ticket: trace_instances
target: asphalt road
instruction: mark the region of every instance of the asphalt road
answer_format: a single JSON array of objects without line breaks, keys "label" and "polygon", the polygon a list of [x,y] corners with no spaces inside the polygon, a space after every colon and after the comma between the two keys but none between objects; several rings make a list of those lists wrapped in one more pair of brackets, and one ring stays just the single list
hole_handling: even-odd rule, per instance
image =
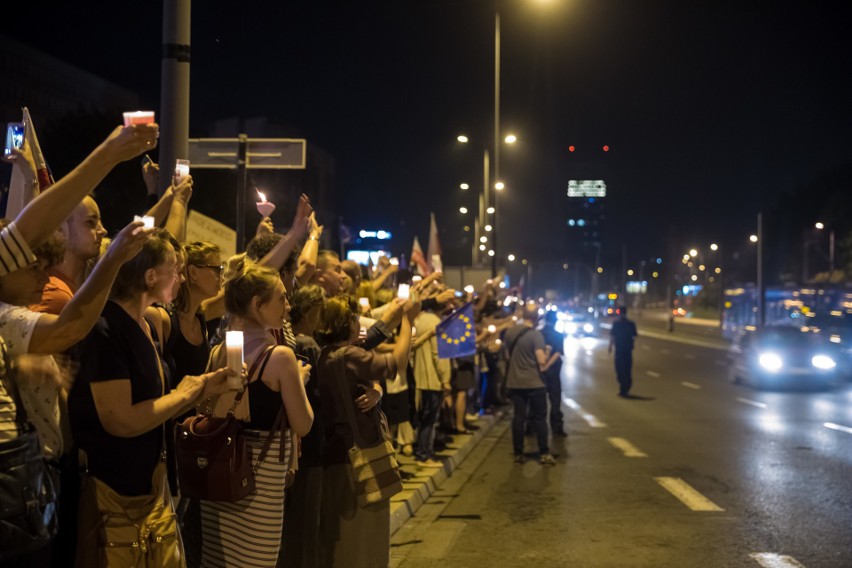
[{"label": "asphalt road", "polygon": [[[508,419],[500,423],[443,488],[392,539],[392,565],[404,568],[501,567],[767,567],[804,566],[808,568],[852,566],[852,385],[846,384],[830,392],[763,392],[727,383],[725,351],[648,337],[639,337],[634,356],[634,393],[644,399],[619,399],[611,361],[603,340],[570,341],[563,369],[563,403],[570,435],[565,443],[553,442],[559,465],[546,470],[533,460],[521,466],[513,465]],[[526,439],[530,453],[535,450],[534,439]]]}]

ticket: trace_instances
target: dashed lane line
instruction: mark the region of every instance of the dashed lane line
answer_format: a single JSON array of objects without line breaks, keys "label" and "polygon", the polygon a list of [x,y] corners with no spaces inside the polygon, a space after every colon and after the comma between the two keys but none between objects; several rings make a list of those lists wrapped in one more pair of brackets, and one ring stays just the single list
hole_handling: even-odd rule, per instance
[{"label": "dashed lane line", "polygon": [[751,553],[750,557],[755,560],[764,568],[803,568],[805,566],[790,556],[773,553]]},{"label": "dashed lane line", "polygon": [[640,347],[644,350],[650,350],[651,348],[651,347],[647,345],[643,345]]},{"label": "dashed lane line", "polygon": [[696,356],[692,354],[684,354],[683,356],[685,359],[692,360],[696,359]]},{"label": "dashed lane line", "polygon": [[656,378],[660,378],[661,376],[661,374],[657,372],[653,371],[646,371],[646,374],[649,376]]},{"label": "dashed lane line", "polygon": [[608,426],[599,420],[593,415],[586,411],[573,399],[567,397],[562,400],[568,407],[575,411],[588,423],[590,427],[597,428],[604,428]]},{"label": "dashed lane line", "polygon": [[654,479],[663,487],[692,511],[709,512],[719,512],[724,510],[704,496],[680,478],[668,477],[655,477]]},{"label": "dashed lane line", "polygon": [[827,422],[828,423],[824,423],[824,427],[838,431],[844,432],[852,435],[852,428],[849,427]]},{"label": "dashed lane line", "polygon": [[671,353],[670,350],[663,348],[659,350],[662,354],[667,355]]},{"label": "dashed lane line", "polygon": [[767,404],[739,397],[735,400],[741,403],[764,409],[768,407]]},{"label": "dashed lane line", "polygon": [[681,385],[688,388],[695,390],[700,390],[703,388],[699,385],[694,383],[683,381],[685,382],[681,382]]},{"label": "dashed lane line", "polygon": [[611,445],[622,451],[625,457],[646,458],[649,456],[634,446],[626,439],[617,437],[611,437],[607,439]]}]

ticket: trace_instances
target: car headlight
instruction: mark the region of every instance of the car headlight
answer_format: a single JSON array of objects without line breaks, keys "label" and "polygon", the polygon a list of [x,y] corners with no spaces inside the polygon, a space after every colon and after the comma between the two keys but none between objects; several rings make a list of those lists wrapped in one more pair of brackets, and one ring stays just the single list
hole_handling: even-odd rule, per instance
[{"label": "car headlight", "polygon": [[775,372],[781,369],[783,362],[781,358],[778,354],[770,352],[760,354],[758,361],[761,367],[771,372]]},{"label": "car headlight", "polygon": [[566,327],[569,334],[576,334],[578,328],[576,323],[568,323]]},{"label": "car headlight", "polygon": [[813,366],[819,369],[825,370],[829,370],[835,368],[836,364],[834,360],[829,356],[820,354],[813,357],[811,361]]},{"label": "car headlight", "polygon": [[590,323],[586,323],[583,327],[583,331],[586,333],[592,333],[594,329],[593,325]]}]

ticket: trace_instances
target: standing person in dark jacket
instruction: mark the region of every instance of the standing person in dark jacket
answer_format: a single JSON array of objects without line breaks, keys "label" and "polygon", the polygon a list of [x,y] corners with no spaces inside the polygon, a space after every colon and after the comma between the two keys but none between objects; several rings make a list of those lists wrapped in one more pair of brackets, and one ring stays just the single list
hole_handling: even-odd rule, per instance
[{"label": "standing person in dark jacket", "polygon": [[629,399],[629,392],[632,385],[632,352],[634,345],[634,338],[637,334],[636,324],[627,318],[627,308],[621,306],[618,310],[619,318],[613,323],[611,331],[608,352],[611,353],[615,347],[615,366],[617,378],[619,385],[619,396]]},{"label": "standing person in dark jacket", "polygon": [[564,350],[564,335],[555,329],[558,313],[554,310],[550,310],[545,313],[544,320],[544,326],[541,331],[546,345],[549,349],[548,359],[543,368],[542,373],[547,391],[550,404],[550,411],[549,415],[551,431],[555,437],[567,437],[564,427],[563,414],[561,408],[561,381],[560,376],[562,365],[562,357]]}]

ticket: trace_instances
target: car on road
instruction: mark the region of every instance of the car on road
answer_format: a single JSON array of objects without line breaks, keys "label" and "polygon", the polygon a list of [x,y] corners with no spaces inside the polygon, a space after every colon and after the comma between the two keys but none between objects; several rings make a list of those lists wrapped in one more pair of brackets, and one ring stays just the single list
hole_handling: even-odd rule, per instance
[{"label": "car on road", "polygon": [[729,379],[735,383],[743,383],[759,388],[773,389],[796,386],[810,389],[829,388],[837,382],[838,374],[839,350],[821,335],[790,326],[772,326],[740,333],[734,339],[729,352]]},{"label": "car on road", "polygon": [[597,326],[594,319],[585,314],[579,313],[565,313],[559,312],[557,322],[557,331],[572,337],[582,337],[595,336],[597,333]]}]

